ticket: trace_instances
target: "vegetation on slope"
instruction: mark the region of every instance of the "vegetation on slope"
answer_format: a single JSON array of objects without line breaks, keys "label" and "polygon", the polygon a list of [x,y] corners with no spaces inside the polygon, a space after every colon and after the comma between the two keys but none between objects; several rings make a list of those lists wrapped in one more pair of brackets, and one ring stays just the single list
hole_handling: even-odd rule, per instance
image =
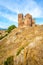
[{"label": "vegetation on slope", "polygon": [[20,53],[24,48],[25,47],[20,47],[22,48],[19,48],[16,55],[18,56]]},{"label": "vegetation on slope", "polygon": [[14,25],[12,25],[8,27],[7,32],[9,33],[15,28],[17,27]]},{"label": "vegetation on slope", "polygon": [[4,38],[15,28],[17,27],[15,25],[11,25],[11,27],[10,25],[6,31],[5,30],[5,35],[2,35],[0,32],[1,37],[0,35],[0,40]]},{"label": "vegetation on slope", "polygon": [[[43,26],[35,26],[35,27],[24,27],[24,28],[17,28],[12,31],[6,38],[0,41],[1,44],[0,44],[0,58],[1,60],[0,60],[0,65],[4,65],[5,64],[6,65],[6,64],[8,65],[7,63],[10,63],[7,61],[7,58],[9,58],[9,57],[14,56],[13,60],[14,60],[14,64],[13,65],[43,65]],[[6,62],[3,64],[3,62]],[[10,61],[10,58],[9,61]],[[12,61],[13,62],[13,61]],[[11,63],[11,62],[10,62]],[[10,64],[11,65],[11,64]]]},{"label": "vegetation on slope", "polygon": [[0,36],[0,40],[7,36],[8,34],[3,35],[5,36]]},{"label": "vegetation on slope", "polygon": [[10,57],[9,56],[5,62],[4,60],[4,65],[14,65],[14,59],[13,58],[15,57],[11,56]]}]

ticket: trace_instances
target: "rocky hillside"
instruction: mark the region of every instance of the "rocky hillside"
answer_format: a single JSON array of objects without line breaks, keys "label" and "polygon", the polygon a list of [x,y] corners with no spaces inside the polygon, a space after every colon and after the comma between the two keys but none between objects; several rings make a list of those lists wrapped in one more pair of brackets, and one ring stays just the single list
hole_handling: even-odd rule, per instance
[{"label": "rocky hillside", "polygon": [[0,65],[43,65],[43,25],[36,25],[38,26],[30,27],[26,27],[16,28],[13,30],[12,30],[10,34],[1,40],[0,41]]}]

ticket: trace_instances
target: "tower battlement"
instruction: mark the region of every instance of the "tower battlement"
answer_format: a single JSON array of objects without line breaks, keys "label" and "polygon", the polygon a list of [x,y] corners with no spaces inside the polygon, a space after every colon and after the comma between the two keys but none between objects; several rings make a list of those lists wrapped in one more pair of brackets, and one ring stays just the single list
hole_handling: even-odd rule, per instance
[{"label": "tower battlement", "polygon": [[28,14],[27,13],[24,17],[23,14],[18,14],[18,26],[33,26],[35,23],[34,19],[32,19],[32,15]]}]

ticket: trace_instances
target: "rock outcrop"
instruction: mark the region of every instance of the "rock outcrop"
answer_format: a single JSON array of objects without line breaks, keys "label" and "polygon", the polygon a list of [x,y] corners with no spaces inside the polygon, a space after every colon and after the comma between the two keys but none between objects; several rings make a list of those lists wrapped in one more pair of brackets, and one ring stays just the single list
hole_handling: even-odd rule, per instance
[{"label": "rock outcrop", "polygon": [[[13,30],[12,31],[8,36],[1,40],[0,41],[0,65],[5,65],[3,64],[8,63],[7,65],[12,65],[10,64],[15,65],[43,65],[43,24],[42,26],[40,25],[36,25],[38,26],[31,27],[27,27],[19,28],[19,27]],[[9,60],[9,61],[8,62],[8,60]],[[9,62],[10,62],[11,63],[9,63]]]}]

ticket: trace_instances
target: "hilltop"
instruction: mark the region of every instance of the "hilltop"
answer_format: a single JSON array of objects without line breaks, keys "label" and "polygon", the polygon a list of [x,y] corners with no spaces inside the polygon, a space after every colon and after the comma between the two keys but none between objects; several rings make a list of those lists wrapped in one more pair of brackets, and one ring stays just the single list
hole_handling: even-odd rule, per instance
[{"label": "hilltop", "polygon": [[[8,63],[7,65],[43,65],[43,25],[32,26],[31,28],[30,26],[26,26],[26,27],[18,27],[18,28],[16,28],[11,31],[9,35],[2,39],[2,40],[0,40],[0,58],[1,60],[0,60],[0,65],[4,65],[5,62],[5,65],[6,65],[6,63]],[[11,60],[9,59],[11,57],[13,58]],[[8,62],[8,58],[10,61]],[[10,62],[10,63],[9,63]]]}]

